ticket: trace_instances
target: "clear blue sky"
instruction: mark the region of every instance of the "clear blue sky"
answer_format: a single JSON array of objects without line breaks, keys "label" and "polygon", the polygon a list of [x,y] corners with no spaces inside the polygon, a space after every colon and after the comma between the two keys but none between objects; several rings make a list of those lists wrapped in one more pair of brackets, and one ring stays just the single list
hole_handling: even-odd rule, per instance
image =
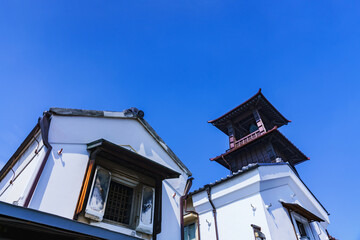
[{"label": "clear blue sky", "polygon": [[0,167],[5,163],[30,131],[43,111],[53,106],[62,107],[118,111],[134,106],[144,110],[147,120],[195,175],[195,188],[225,176],[229,171],[208,159],[226,151],[228,145],[226,136],[206,122],[221,115],[256,93],[261,86],[265,95],[292,123],[281,128],[282,132],[312,159],[298,166],[298,170],[304,181],[330,213],[330,233],[343,240],[360,240],[359,201],[360,197],[359,176],[360,161],[359,152],[360,95],[358,90],[360,86],[360,1],[345,1],[337,0],[315,1],[279,0],[271,1],[220,1],[204,0],[144,1],[0,1],[0,132]]}]

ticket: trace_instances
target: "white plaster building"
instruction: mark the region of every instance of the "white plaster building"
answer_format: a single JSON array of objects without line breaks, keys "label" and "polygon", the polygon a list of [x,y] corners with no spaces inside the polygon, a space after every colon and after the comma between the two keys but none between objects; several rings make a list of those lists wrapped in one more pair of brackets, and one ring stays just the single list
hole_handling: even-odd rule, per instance
[{"label": "white plaster building", "polygon": [[94,111],[56,108],[52,108],[41,117],[35,127],[0,172],[0,236],[10,239],[23,239],[23,237],[41,239],[157,239],[161,240],[180,239],[180,197],[183,193],[186,181],[191,173],[143,118],[144,113],[133,108],[120,112]]},{"label": "white plaster building", "polygon": [[326,210],[301,180],[295,166],[309,159],[277,129],[289,122],[259,91],[256,95],[219,118],[209,122],[229,136],[229,149],[224,153],[211,159],[229,169],[231,175],[191,192],[192,178],[191,173],[144,119],[144,113],[134,108],[119,112],[95,111],[57,108],[53,108],[44,114],[31,132],[0,172],[0,238],[11,239],[119,239],[123,240],[146,239],[173,240],[230,240],[237,239],[252,240],[320,240],[335,239],[329,236],[326,229],[329,223],[329,217]]},{"label": "white plaster building", "polygon": [[[230,240],[237,239],[252,240],[324,240],[331,239],[326,230],[329,223],[329,215],[326,210],[306,186],[295,169],[295,165],[309,159],[284,136],[277,130],[281,126],[290,122],[277,111],[263,95],[260,90],[257,94],[242,104],[217,119],[208,121],[229,136],[229,149],[224,153],[212,159],[230,170],[230,175],[213,183],[207,185],[186,195],[187,202],[184,212],[184,240],[191,240],[200,239],[207,240]],[[187,186],[186,192],[190,191]]]}]

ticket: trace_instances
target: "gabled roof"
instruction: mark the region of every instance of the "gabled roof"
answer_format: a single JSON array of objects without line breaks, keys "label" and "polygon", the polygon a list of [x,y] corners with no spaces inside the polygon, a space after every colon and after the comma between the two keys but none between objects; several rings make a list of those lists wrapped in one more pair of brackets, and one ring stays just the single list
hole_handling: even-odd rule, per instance
[{"label": "gabled roof", "polygon": [[[121,119],[125,118],[138,120],[142,125],[167,153],[174,161],[184,172],[190,176],[192,175],[191,171],[184,164],[166,144],[144,118],[144,112],[135,108],[130,108],[125,110],[121,112],[109,111],[87,110],[80,109],[62,108],[50,108],[48,112],[55,115],[64,116],[75,116],[92,117],[113,118],[117,118]],[[39,124],[37,123],[34,128],[22,143],[16,151],[3,167],[0,171],[0,181],[4,178],[14,165],[17,161],[19,156],[34,139],[35,136],[40,130]]]},{"label": "gabled roof", "polygon": [[250,144],[255,144],[260,141],[260,140],[269,138],[276,139],[278,144],[285,146],[284,148],[287,153],[284,153],[292,160],[291,164],[295,165],[310,159],[303,153],[290,141],[279,131],[278,132],[277,127],[274,127],[274,128],[265,133],[258,137],[253,139],[242,145],[238,147],[233,148],[222,154],[216,157],[209,159],[212,161],[216,161],[226,167],[228,167],[226,163],[224,162],[223,162],[222,158],[230,154],[233,154],[240,151]]},{"label": "gabled roof", "polygon": [[220,117],[216,119],[208,121],[226,134],[228,135],[226,123],[231,120],[243,114],[248,111],[256,108],[260,109],[261,113],[267,116],[267,118],[275,121],[275,125],[279,127],[288,124],[289,120],[284,117],[264,96],[259,88],[259,91],[252,97],[235,108],[226,113]]},{"label": "gabled roof", "polygon": [[174,161],[183,171],[190,176],[192,175],[191,171],[186,167],[184,163],[180,160],[170,148],[143,117],[144,117],[144,112],[135,108],[130,108],[120,112],[114,111],[109,111],[87,110],[80,109],[60,108],[50,108],[49,112],[56,115],[65,116],[75,116],[92,117],[115,118],[122,118],[135,119],[139,121],[143,126],[150,134],[160,145]]}]

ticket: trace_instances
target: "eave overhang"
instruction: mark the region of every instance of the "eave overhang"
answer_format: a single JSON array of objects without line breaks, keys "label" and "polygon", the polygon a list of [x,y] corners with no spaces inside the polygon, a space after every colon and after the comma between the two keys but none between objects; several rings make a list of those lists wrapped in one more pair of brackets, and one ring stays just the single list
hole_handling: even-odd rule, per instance
[{"label": "eave overhang", "polygon": [[289,203],[281,202],[282,206],[290,211],[295,212],[306,218],[310,221],[324,222],[324,220],[312,213],[298,204],[294,203]]},{"label": "eave overhang", "polygon": [[156,177],[161,179],[178,178],[181,174],[152,160],[132,151],[122,147],[118,145],[103,139],[99,139],[86,145],[88,150],[92,152],[96,152],[96,157],[101,157],[105,158],[139,172],[151,177]]},{"label": "eave overhang", "polygon": [[249,145],[261,143],[261,140],[266,141],[270,141],[275,142],[275,140],[277,144],[281,144],[286,147],[288,151],[292,152],[292,157],[288,158],[292,159],[291,164],[296,165],[300,163],[310,159],[303,153],[290,141],[279,131],[278,132],[277,127],[274,127],[274,128],[270,130],[256,138],[251,140],[244,144],[238,147],[233,148],[218,156],[210,159],[211,161],[215,161],[224,166],[228,168],[228,166],[223,159],[224,157],[240,153],[243,149],[247,148]]},{"label": "eave overhang", "polygon": [[245,112],[256,108],[260,109],[261,113],[265,115],[270,119],[274,119],[276,123],[275,125],[279,127],[287,124],[292,121],[287,119],[268,101],[262,93],[260,88],[259,91],[252,97],[243,103],[216,119],[207,122],[210,123],[226,134],[228,135],[227,123],[233,119],[234,119],[241,115]]},{"label": "eave overhang", "polygon": [[[117,240],[135,240],[139,238],[126,235],[88,224],[82,223],[69,219],[55,215],[35,210],[30,208],[26,208],[3,202],[0,202],[0,223],[1,231],[7,230],[7,232],[0,233],[1,237],[9,237],[12,239],[23,239],[25,234],[27,239],[31,239],[32,236],[36,239],[81,239],[98,240],[102,239]],[[4,235],[6,234],[11,236]]]}]

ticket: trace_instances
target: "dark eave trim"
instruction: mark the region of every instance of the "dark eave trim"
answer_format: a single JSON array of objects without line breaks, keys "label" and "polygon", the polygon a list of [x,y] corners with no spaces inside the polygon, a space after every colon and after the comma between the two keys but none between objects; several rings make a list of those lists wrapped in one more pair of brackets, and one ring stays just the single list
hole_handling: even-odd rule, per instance
[{"label": "dark eave trim", "polygon": [[36,124],[29,134],[21,144],[15,152],[0,171],[0,182],[5,177],[12,167],[16,164],[19,159],[19,157],[22,153],[28,146],[33,140],[40,130],[40,125],[38,124]]},{"label": "dark eave trim", "polygon": [[253,96],[238,106],[229,111],[221,116],[213,120],[208,121],[208,123],[213,123],[211,124],[215,125],[224,118],[241,108],[252,101],[256,99],[260,96],[266,103],[267,104],[272,108],[274,112],[280,116],[280,118],[282,118],[285,123],[291,122],[291,121],[287,119],[271,104],[265,97],[262,93],[260,88],[258,92]]},{"label": "dark eave trim", "polygon": [[141,155],[120,146],[108,141],[103,139],[99,139],[86,145],[89,151],[93,151],[97,149],[99,150],[97,155],[111,158],[111,160],[115,161],[121,164],[126,164],[126,166],[138,169],[142,169],[146,172],[150,173],[162,179],[177,178],[181,175],[179,173],[156,162]]},{"label": "dark eave trim", "polygon": [[97,117],[104,117],[104,113],[103,111],[91,110],[76,109],[64,108],[50,108],[49,112],[50,112],[56,115],[69,116],[80,116]]},{"label": "dark eave trim", "polygon": [[279,131],[278,132],[277,127],[274,127],[274,128],[270,130],[262,135],[254,139],[239,147],[236,147],[216,157],[209,159],[212,161],[221,161],[223,157],[224,157],[232,153],[244,148],[244,147],[250,145],[248,144],[254,143],[261,139],[263,139],[267,136],[269,136],[273,134],[276,134],[285,142],[301,156],[302,156],[303,160],[297,162],[295,165],[310,159],[309,157],[308,157],[303,153],[289,140]]},{"label": "dark eave trim", "polygon": [[306,218],[310,221],[324,222],[324,220],[312,213],[298,204],[294,203],[289,203],[281,202],[282,206],[290,211],[296,212],[297,213]]},{"label": "dark eave trim", "polygon": [[[69,219],[55,215],[39,211],[29,208],[25,208],[17,206],[3,202],[0,202],[0,218],[16,219],[19,222],[24,222],[24,224],[34,224],[34,226],[47,228],[54,229],[54,231],[62,231],[69,234],[74,234],[74,237],[78,238],[79,234],[85,237],[85,239],[91,239],[130,240],[134,240],[139,238],[129,236],[119,233],[88,224],[82,223]],[[1,226],[1,219],[0,224]]]},{"label": "dark eave trim", "polygon": [[140,121],[142,125],[146,128],[155,139],[155,140],[161,144],[163,148],[170,156],[175,162],[188,176],[192,176],[192,174],[191,172],[185,165],[177,156],[171,149],[164,141],[156,132],[146,120],[142,118],[138,118],[138,121]]}]

